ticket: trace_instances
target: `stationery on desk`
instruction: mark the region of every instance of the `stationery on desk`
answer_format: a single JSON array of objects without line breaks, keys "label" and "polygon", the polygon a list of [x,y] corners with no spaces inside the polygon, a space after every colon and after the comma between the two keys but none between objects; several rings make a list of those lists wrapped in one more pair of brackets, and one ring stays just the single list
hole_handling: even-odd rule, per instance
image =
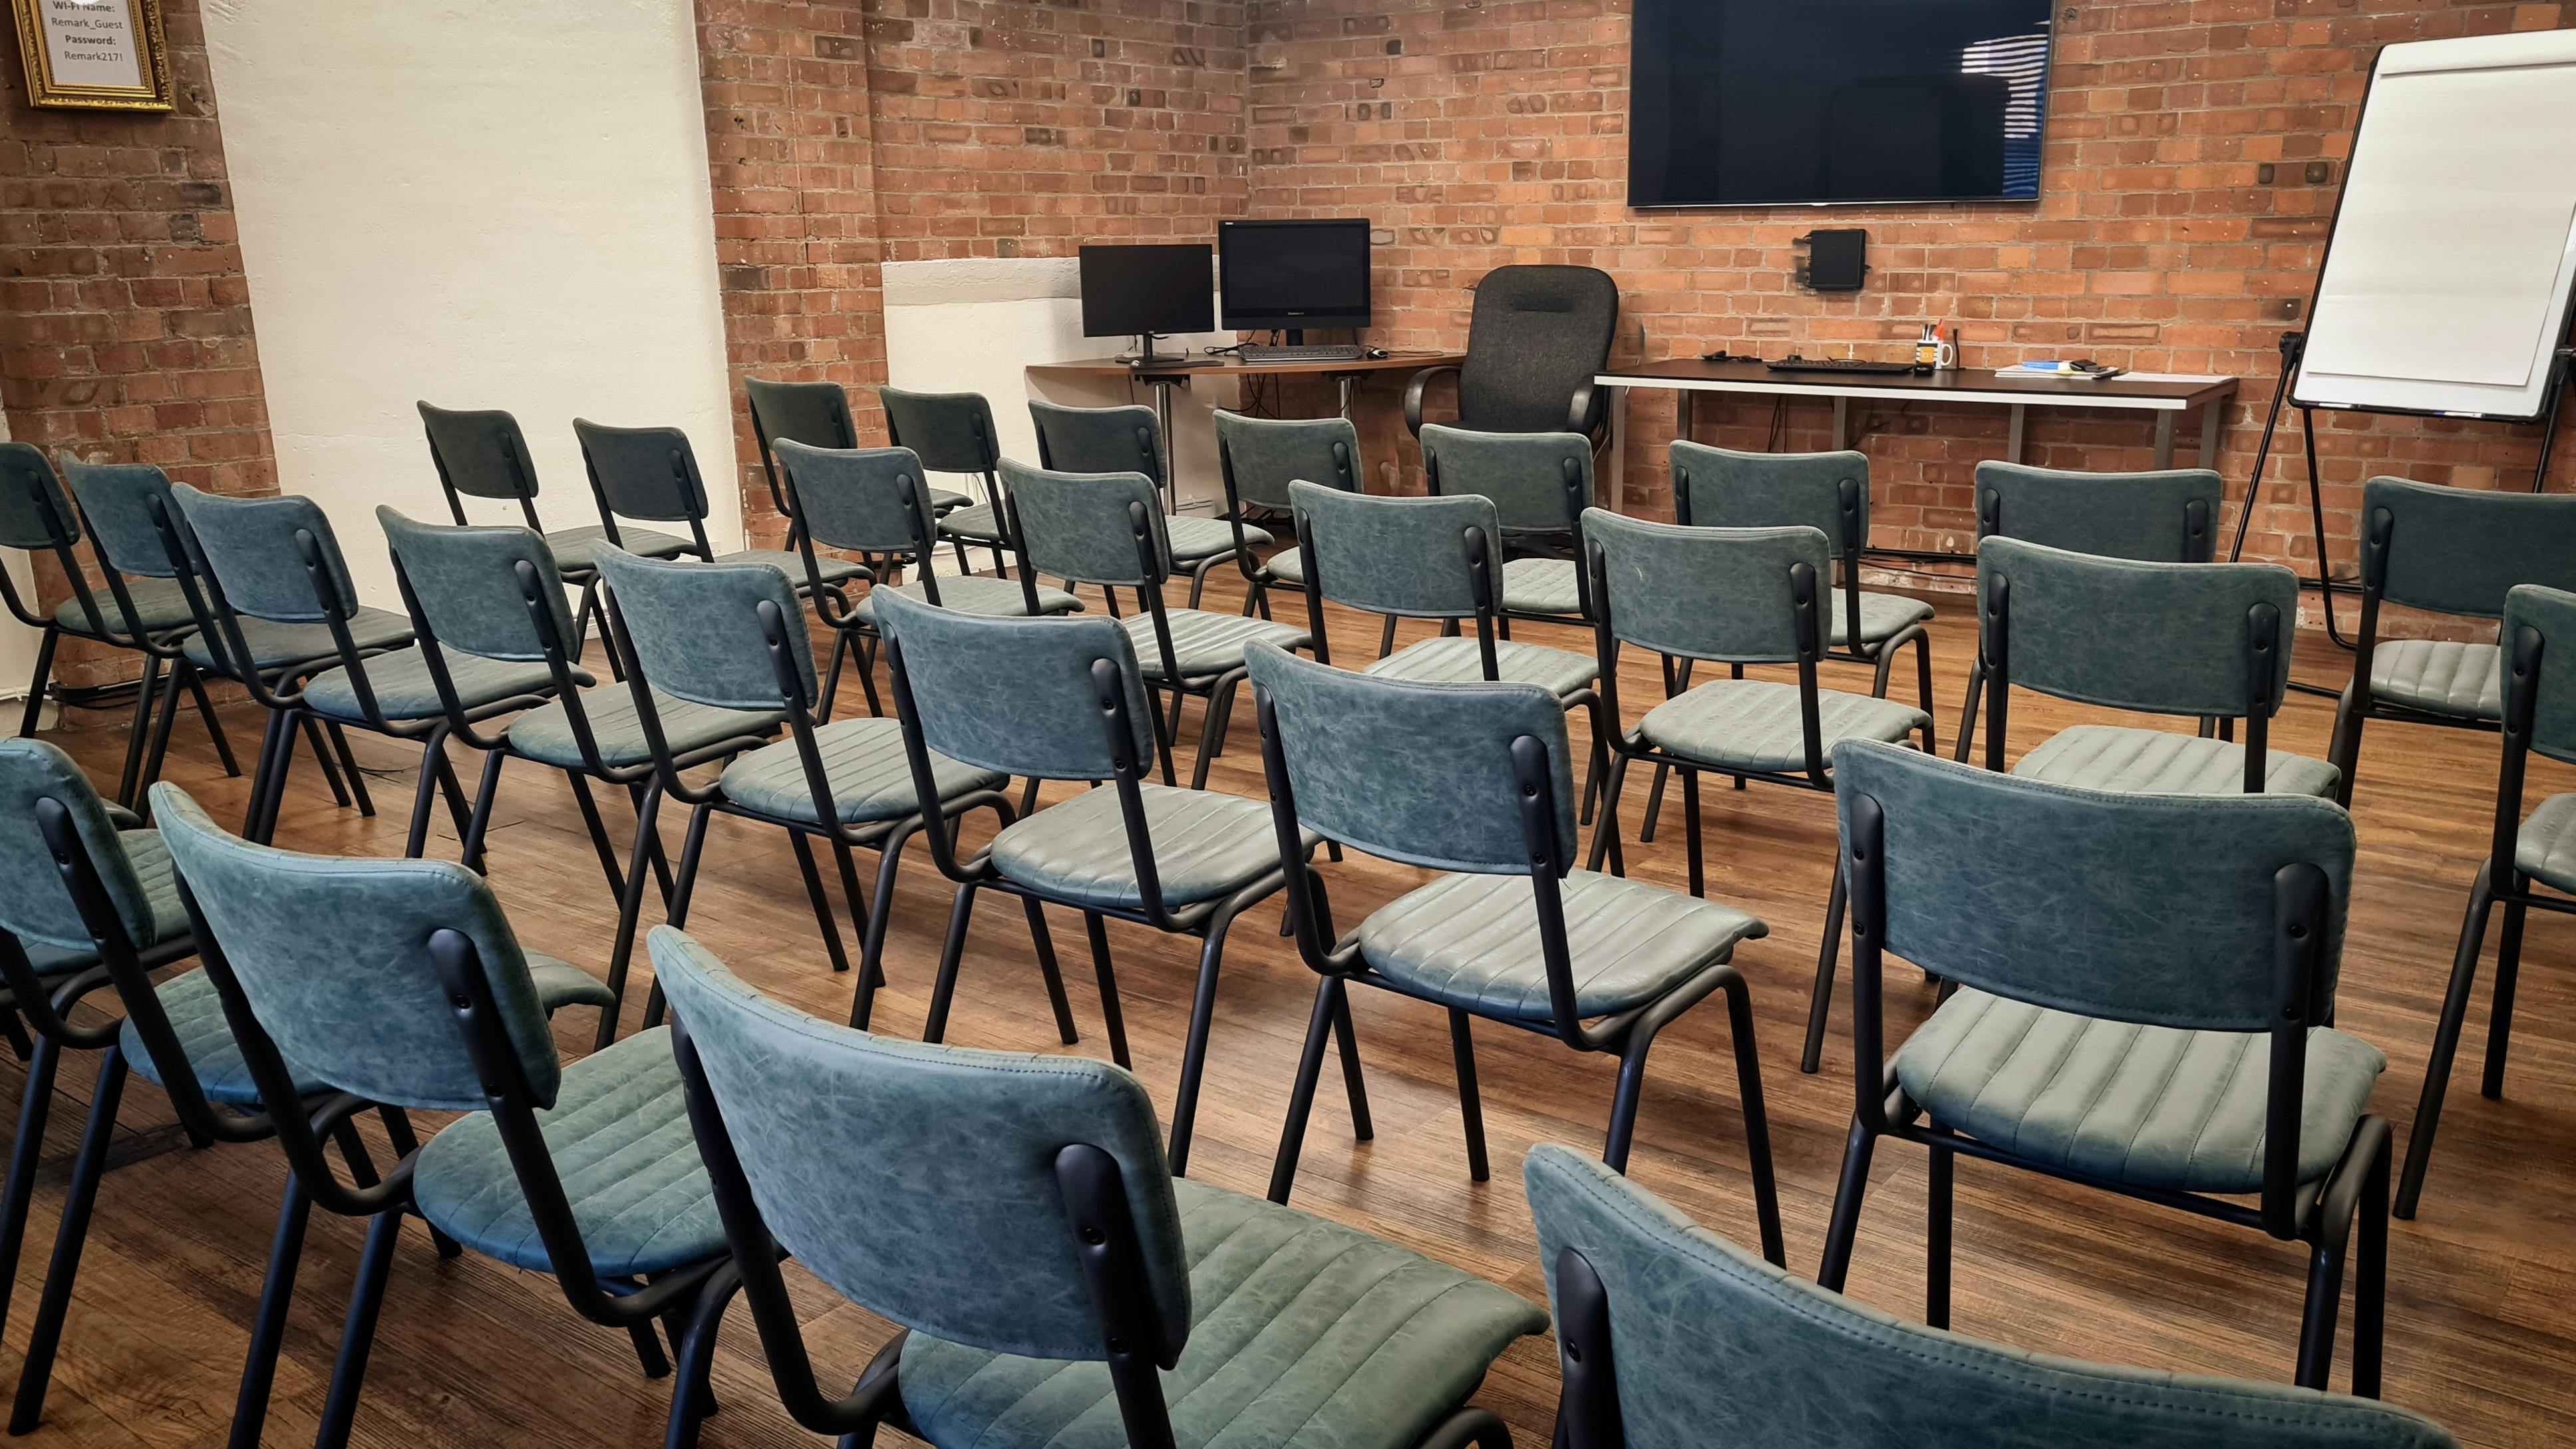
[{"label": "stationery on desk", "polygon": [[2046,360],[2028,360],[2009,367],[1996,369],[1996,375],[2006,377],[2059,377],[2081,380],[2106,380],[2123,375],[2126,370],[2119,367],[2096,364],[2087,359],[2070,361]]}]

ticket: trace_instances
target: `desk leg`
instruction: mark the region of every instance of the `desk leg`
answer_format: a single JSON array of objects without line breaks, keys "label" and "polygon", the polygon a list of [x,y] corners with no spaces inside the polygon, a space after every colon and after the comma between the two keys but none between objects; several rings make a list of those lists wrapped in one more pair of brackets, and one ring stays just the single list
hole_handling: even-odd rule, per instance
[{"label": "desk leg", "polygon": [[1687,388],[1678,390],[1677,397],[1677,439],[1683,441],[1694,441],[1695,407],[1695,391]]},{"label": "desk leg", "polygon": [[2206,469],[2215,469],[2223,437],[2226,415],[2226,399],[2219,399],[2205,404],[2201,410],[2199,453],[2199,467]]},{"label": "desk leg", "polygon": [[2017,464],[2023,461],[2027,408],[2021,404],[2013,404],[2008,407],[2008,435],[2004,461]]},{"label": "desk leg", "polygon": [[2177,410],[2163,410],[2156,413],[2153,467],[2158,470],[2169,469],[2172,464],[2173,444]]},{"label": "desk leg", "polygon": [[1359,380],[1356,375],[1346,373],[1336,375],[1338,394],[1338,416],[1345,421],[1351,419],[1356,386]]},{"label": "desk leg", "polygon": [[1168,515],[1177,511],[1177,479],[1175,475],[1176,458],[1172,394],[1182,381],[1178,378],[1160,377],[1151,379],[1156,395],[1156,410],[1161,434],[1164,510]]},{"label": "desk leg", "polygon": [[[1625,456],[1628,430],[1625,425],[1631,390],[1625,387],[1610,388],[1607,412],[1608,442],[1606,465],[1607,495],[1610,501],[1605,506],[1614,512],[1623,512],[1626,499],[1625,480]],[[1603,478],[1596,476],[1594,501],[1598,504],[1603,492]],[[1683,405],[1687,409],[1688,391],[1682,391]]]},{"label": "desk leg", "polygon": [[1836,452],[1845,448],[1848,431],[1849,398],[1836,397],[1833,401],[1830,448]]}]

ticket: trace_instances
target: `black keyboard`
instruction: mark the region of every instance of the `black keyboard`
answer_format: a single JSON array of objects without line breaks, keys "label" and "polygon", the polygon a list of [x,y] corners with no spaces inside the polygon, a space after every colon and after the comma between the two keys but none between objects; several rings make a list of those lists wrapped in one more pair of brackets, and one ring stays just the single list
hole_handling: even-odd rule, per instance
[{"label": "black keyboard", "polygon": [[1356,344],[1319,344],[1264,346],[1247,344],[1240,347],[1239,354],[1242,361],[1248,364],[1326,363],[1362,360],[1364,350]]},{"label": "black keyboard", "polygon": [[1915,371],[1912,363],[1851,359],[1807,359],[1793,355],[1783,359],[1766,363],[1767,370],[1778,372],[1809,372],[1863,374],[1906,374]]}]

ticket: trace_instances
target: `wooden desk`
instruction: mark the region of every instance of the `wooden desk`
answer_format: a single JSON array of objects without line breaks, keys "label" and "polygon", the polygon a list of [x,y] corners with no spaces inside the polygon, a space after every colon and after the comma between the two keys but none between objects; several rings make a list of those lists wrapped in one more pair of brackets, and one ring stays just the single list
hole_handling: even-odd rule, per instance
[{"label": "wooden desk", "polygon": [[1598,375],[1594,384],[1613,389],[1614,414],[1624,414],[1625,392],[1634,388],[1675,390],[1679,399],[1679,435],[1690,436],[1693,396],[1703,392],[1827,398],[1834,404],[1833,447],[1845,447],[1851,400],[1915,401],[2001,405],[2009,408],[2010,426],[2005,461],[2019,462],[2023,448],[2026,410],[2033,407],[2092,408],[2153,412],[2156,468],[2171,467],[2176,417],[2189,410],[2200,411],[2199,466],[2214,468],[2225,420],[2225,405],[2237,392],[2237,379],[2166,381],[2118,377],[2103,381],[1999,376],[1990,369],[1953,369],[1924,374],[1777,372],[1758,362],[1676,359]]}]

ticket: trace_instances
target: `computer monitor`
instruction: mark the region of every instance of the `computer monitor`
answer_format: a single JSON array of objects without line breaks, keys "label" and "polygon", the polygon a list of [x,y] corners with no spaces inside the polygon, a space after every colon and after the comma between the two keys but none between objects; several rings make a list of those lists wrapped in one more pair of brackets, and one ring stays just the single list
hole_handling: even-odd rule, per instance
[{"label": "computer monitor", "polygon": [[1225,222],[1218,224],[1224,328],[1235,331],[1300,330],[1307,328],[1362,328],[1370,324],[1370,227],[1366,218]]},{"label": "computer monitor", "polygon": [[1083,331],[1086,336],[1138,336],[1146,338],[1148,355],[1153,334],[1204,332],[1213,329],[1212,248],[1205,244],[1145,244],[1137,245],[1085,245],[1079,249],[1079,275]]}]

